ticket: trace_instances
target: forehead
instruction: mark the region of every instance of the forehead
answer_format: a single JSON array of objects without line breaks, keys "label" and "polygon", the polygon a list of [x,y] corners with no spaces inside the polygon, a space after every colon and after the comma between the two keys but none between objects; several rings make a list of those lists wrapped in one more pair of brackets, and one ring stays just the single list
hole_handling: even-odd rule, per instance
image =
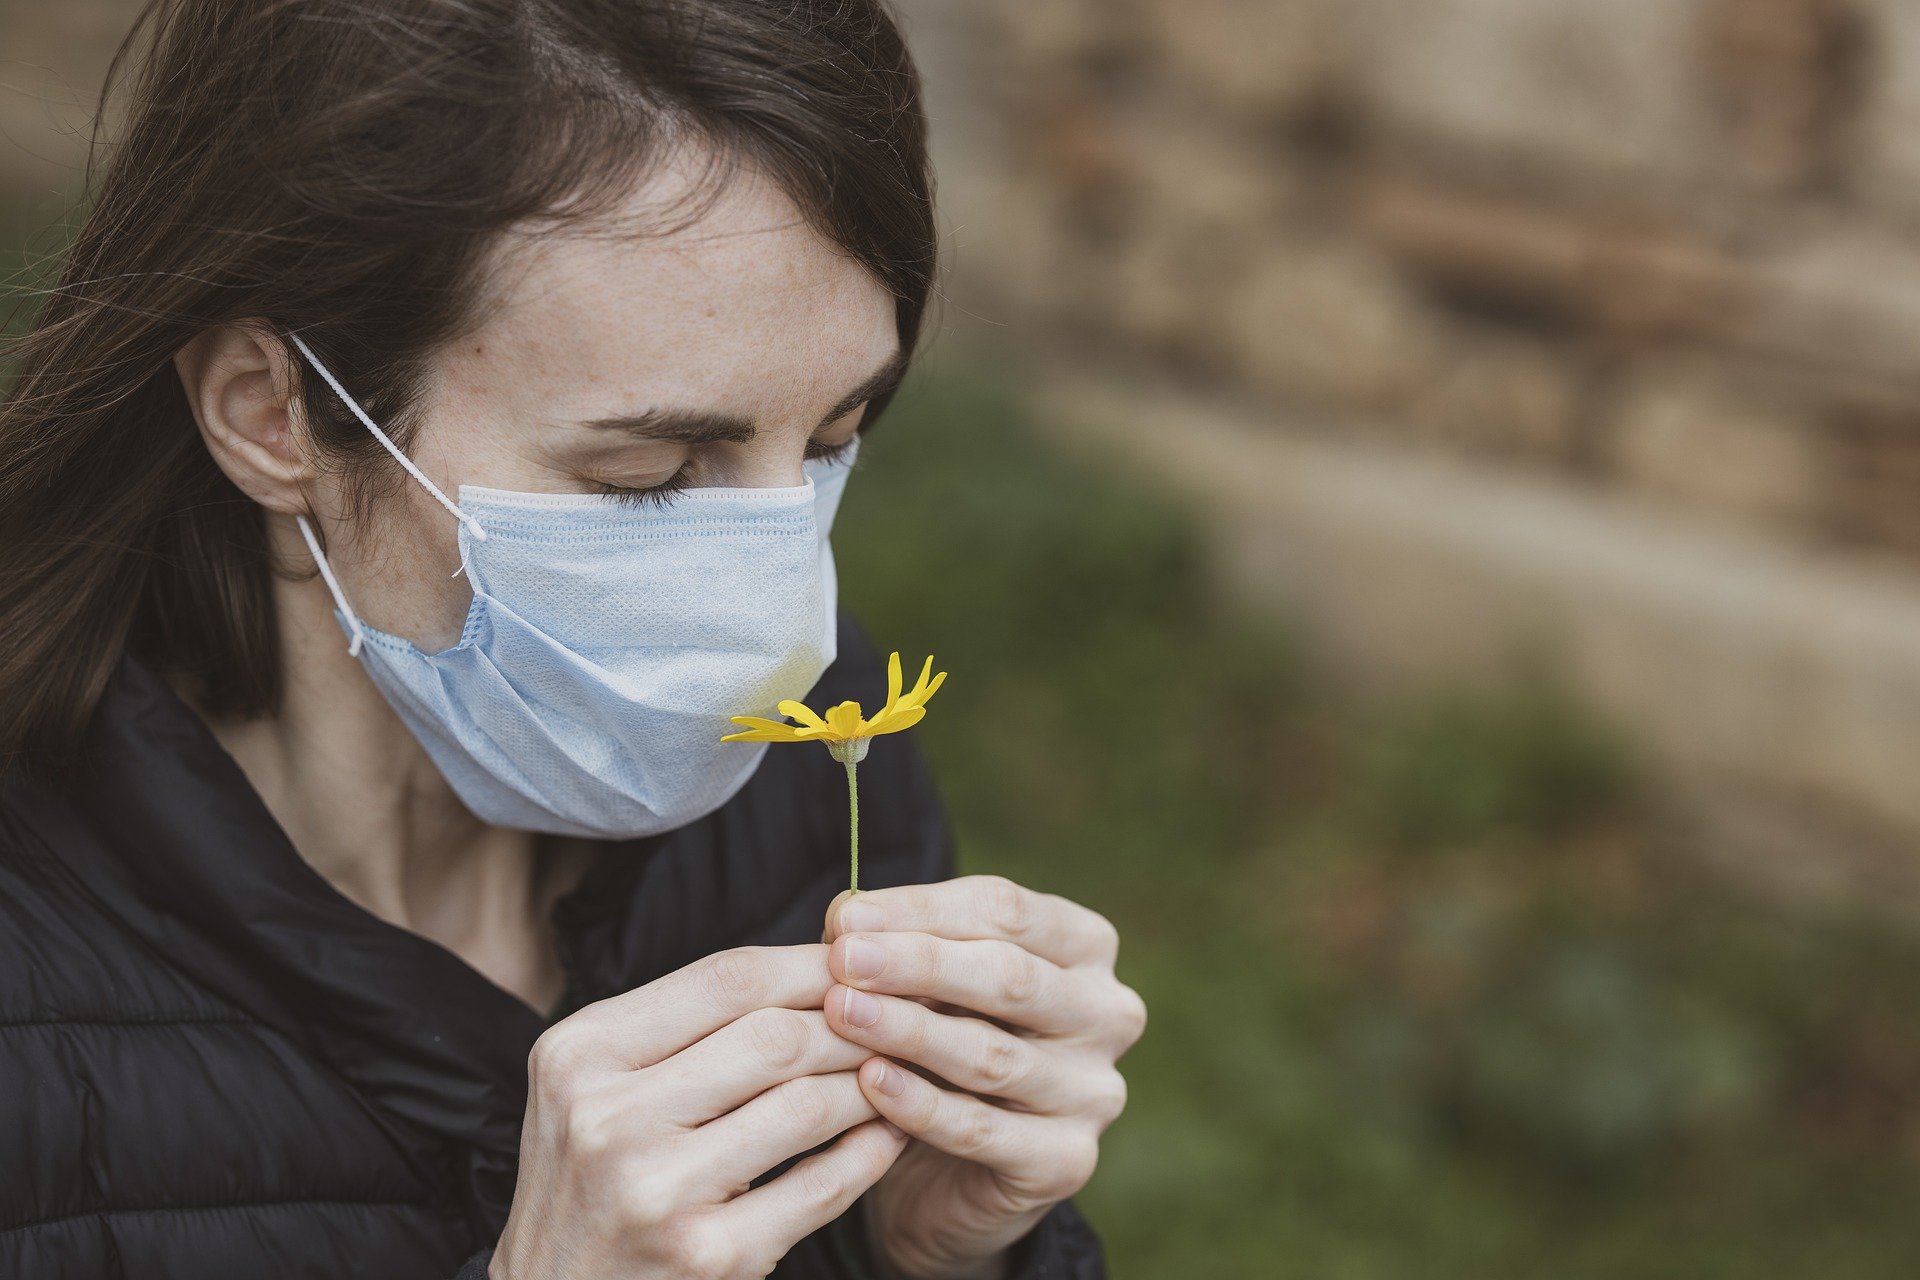
[{"label": "forehead", "polygon": [[[796,205],[756,165],[741,163],[716,192],[701,186],[706,157],[684,150],[639,185],[611,218],[535,237],[511,232],[492,248],[488,264],[489,300],[480,329],[460,347],[460,354],[547,396],[563,385],[579,392],[609,389],[758,415],[838,397],[892,353],[898,344],[893,297],[866,267],[810,226]],[[665,233],[652,228],[667,218],[676,226]],[[705,210],[687,223],[687,208]]]}]

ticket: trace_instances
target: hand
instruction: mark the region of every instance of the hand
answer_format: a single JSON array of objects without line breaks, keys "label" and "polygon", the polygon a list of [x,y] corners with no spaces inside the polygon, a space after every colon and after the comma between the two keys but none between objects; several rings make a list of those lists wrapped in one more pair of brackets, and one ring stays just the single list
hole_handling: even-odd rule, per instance
[{"label": "hand", "polygon": [[[821,1007],[831,984],[822,943],[787,947],[741,947],[714,954],[626,994],[593,1004],[547,1029],[532,1049],[518,1182],[512,1208],[490,1268],[490,1280],[622,1280],[763,1277],[800,1239],[844,1213],[892,1164],[907,1140],[878,1116],[857,1082],[856,1069],[871,1054],[831,1033]],[[838,1141],[759,1187],[748,1189],[753,1178],[840,1133]]]},{"label": "hand", "polygon": [[1142,998],[1113,975],[1118,933],[1105,917],[1060,896],[1032,891],[1003,877],[975,875],[938,883],[841,894],[828,909],[829,969],[838,982],[823,1005],[832,1031],[881,1055],[862,1064],[857,1079],[877,1111],[915,1139],[866,1201],[877,1250],[900,1275],[919,1280],[992,1280],[1004,1274],[1006,1252],[1057,1202],[1079,1191],[1095,1170],[1099,1136],[1124,1108],[1127,1087],[1113,1064],[1143,1033],[1147,1013]]}]

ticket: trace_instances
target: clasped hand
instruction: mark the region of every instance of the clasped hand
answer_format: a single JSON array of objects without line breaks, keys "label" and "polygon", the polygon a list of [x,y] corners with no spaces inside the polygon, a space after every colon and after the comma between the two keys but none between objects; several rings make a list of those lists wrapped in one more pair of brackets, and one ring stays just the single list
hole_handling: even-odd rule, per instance
[{"label": "clasped hand", "polygon": [[[491,1280],[740,1280],[767,1275],[796,1243],[863,1201],[871,1240],[895,1280],[971,1280],[1002,1275],[1011,1245],[1093,1173],[1100,1133],[1121,1111],[1126,1089],[1113,1064],[1144,1029],[1144,1003],[1112,975],[1117,939],[1112,925],[1091,910],[995,876],[969,876],[931,885],[879,889],[832,903],[821,944],[737,947],[704,957],[635,990],[590,1005],[548,1028],[533,1049],[514,1203],[490,1265]],[[759,1175],[806,1151],[790,1168],[756,1186]]]},{"label": "clasped hand", "polygon": [[1031,890],[1001,876],[976,875],[930,884],[840,894],[827,913],[828,968],[836,983],[823,1005],[833,1032],[880,1055],[858,1069],[859,1086],[877,1112],[913,1139],[866,1197],[869,1233],[898,1275],[916,1280],[991,1280],[1001,1274],[1007,1250],[1055,1203],[1077,1192],[1094,1173],[1100,1135],[1121,1113],[1128,1092],[1114,1064],[1143,1033],[1147,1012],[1141,996],[1115,978],[1117,931],[1105,917],[1063,897]]}]

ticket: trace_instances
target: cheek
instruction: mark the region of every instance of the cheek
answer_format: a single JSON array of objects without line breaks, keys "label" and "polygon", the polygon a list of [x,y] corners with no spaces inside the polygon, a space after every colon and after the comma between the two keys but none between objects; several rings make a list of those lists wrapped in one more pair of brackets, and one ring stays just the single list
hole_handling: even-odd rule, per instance
[{"label": "cheek", "polygon": [[[397,470],[362,507],[349,565],[338,569],[350,599],[368,625],[410,641],[430,655],[457,644],[473,596],[465,574],[455,575],[460,566],[456,520],[423,487]],[[407,448],[413,462],[444,494],[457,501],[460,484],[499,485],[500,457],[510,455],[498,432],[481,429],[472,410],[448,412],[437,401],[435,410],[414,434]]]},{"label": "cheek", "polygon": [[371,503],[364,511],[350,556],[336,558],[336,570],[351,601],[366,623],[384,632],[410,640],[427,653],[442,651],[458,641],[472,597],[465,574],[454,576],[459,567],[456,521],[428,495],[410,481]]}]

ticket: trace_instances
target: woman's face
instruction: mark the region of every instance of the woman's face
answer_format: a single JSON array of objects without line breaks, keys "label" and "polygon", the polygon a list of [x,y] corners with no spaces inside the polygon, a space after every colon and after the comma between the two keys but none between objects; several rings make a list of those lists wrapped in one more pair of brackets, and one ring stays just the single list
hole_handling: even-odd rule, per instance
[{"label": "woman's face", "polygon": [[[743,166],[702,219],[669,235],[593,235],[570,229],[541,239],[509,235],[494,250],[489,298],[479,329],[437,356],[408,453],[450,498],[461,484],[532,492],[621,492],[685,486],[791,486],[803,483],[802,462],[850,442],[868,401],[899,377],[900,357],[893,298],[866,268],[810,228],[794,205],[755,169]],[[331,560],[349,600],[369,623],[435,653],[456,643],[472,597],[459,568],[455,520],[416,483],[395,484],[348,525],[345,480],[316,470],[303,488],[326,530]],[[638,212],[682,194],[696,170],[680,163],[648,183],[628,211]]]}]

